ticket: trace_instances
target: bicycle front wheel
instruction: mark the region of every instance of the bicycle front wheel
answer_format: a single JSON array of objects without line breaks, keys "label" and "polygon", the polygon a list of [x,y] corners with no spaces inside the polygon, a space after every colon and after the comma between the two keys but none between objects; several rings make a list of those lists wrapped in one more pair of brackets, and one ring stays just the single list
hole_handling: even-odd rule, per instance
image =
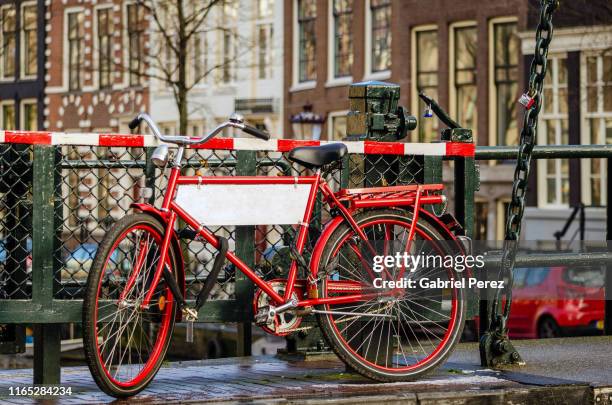
[{"label": "bicycle front wheel", "polygon": [[[83,339],[87,363],[97,385],[106,393],[115,397],[126,397],[134,395],[144,389],[159,370],[170,342],[175,320],[176,306],[170,289],[162,278],[155,288],[150,305],[145,309],[140,305],[151,286],[154,273],[159,261],[164,229],[161,223],[147,214],[128,215],[116,223],[106,235],[99,247],[88,277],[84,301],[83,324]],[[171,248],[165,260],[169,270],[176,277],[176,261]]]},{"label": "bicycle front wheel", "polygon": [[[386,291],[388,295],[365,298],[355,302],[331,305],[320,305],[317,316],[321,330],[336,354],[353,369],[363,375],[379,381],[391,382],[413,380],[436,368],[446,359],[461,336],[466,314],[465,290],[456,286],[437,288],[419,288],[417,283],[410,287],[380,289],[382,282],[374,283],[373,278],[380,275],[381,279],[398,281],[408,275],[397,271],[373,274],[364,257],[364,243],[348,225],[341,225],[332,235],[323,252],[319,266],[319,289],[322,298],[351,294],[350,288],[366,293]],[[354,219],[377,251],[389,256],[404,252],[398,247],[405,247],[413,254],[445,255],[450,249],[447,243],[435,243],[445,238],[425,217],[417,221],[413,242],[407,243],[413,213],[391,209],[382,209],[360,213]],[[423,277],[430,279],[459,280],[462,276],[450,267],[421,268],[419,272],[408,276],[408,278]]]}]

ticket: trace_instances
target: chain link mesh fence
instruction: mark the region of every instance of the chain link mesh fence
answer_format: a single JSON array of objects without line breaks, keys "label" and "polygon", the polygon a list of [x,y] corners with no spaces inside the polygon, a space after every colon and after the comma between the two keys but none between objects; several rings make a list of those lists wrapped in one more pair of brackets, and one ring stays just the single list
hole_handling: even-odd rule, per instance
[{"label": "chain link mesh fence", "polygon": [[[99,245],[108,229],[116,221],[131,212],[131,204],[137,202],[150,202],[159,207],[167,182],[167,172],[148,164],[146,148],[83,146],[55,146],[55,173],[49,173],[48,181],[55,181],[55,210],[56,238],[53,255],[55,266],[55,299],[82,299],[85,283]],[[3,145],[0,154],[2,173],[0,180],[0,299],[29,299],[32,293],[32,223],[31,219],[32,205],[32,147],[28,145]],[[327,168],[324,175],[334,192],[343,187],[353,188],[394,184],[423,183],[423,157],[380,155],[363,155],[351,154],[339,165]],[[296,231],[294,226],[267,225],[255,227],[254,246],[256,269],[266,280],[286,277],[290,261],[290,251]],[[186,151],[183,175],[236,176],[238,163],[237,151],[192,149]],[[182,239],[181,243],[186,266],[187,299],[194,299],[211,268],[216,251],[210,246],[197,240]],[[287,160],[284,154],[279,152],[253,152],[256,160],[254,172],[241,174],[268,176],[295,176],[313,174],[306,169]],[[227,262],[217,281],[210,300],[234,300],[236,272],[233,266]],[[323,225],[332,216],[322,202],[318,199],[311,226],[305,255],[306,261]],[[230,251],[236,247],[236,229],[230,225],[210,228],[214,234],[228,238]],[[278,207],[262,207],[262,209],[282,209],[283,201],[278,201]]]}]

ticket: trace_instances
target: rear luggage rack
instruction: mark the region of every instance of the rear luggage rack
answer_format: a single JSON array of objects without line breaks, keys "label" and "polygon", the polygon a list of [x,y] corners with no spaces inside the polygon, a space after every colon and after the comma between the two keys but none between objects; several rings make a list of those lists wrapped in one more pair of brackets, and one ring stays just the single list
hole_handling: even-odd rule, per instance
[{"label": "rear luggage rack", "polygon": [[345,189],[336,194],[339,200],[343,202],[347,202],[351,208],[361,208],[376,207],[394,205],[414,205],[418,197],[420,205],[437,204],[445,203],[446,197],[440,194],[434,194],[434,192],[444,190],[444,184],[427,184],[425,185],[413,185],[382,187],[351,189]]}]

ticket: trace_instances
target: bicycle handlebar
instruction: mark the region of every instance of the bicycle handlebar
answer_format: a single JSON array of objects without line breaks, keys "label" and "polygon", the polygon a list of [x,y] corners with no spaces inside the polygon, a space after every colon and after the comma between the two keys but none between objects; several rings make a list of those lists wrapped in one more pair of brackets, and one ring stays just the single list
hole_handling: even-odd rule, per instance
[{"label": "bicycle handlebar", "polygon": [[242,128],[243,132],[256,137],[265,140],[269,140],[271,136],[267,133],[258,129],[258,128],[250,126],[246,124],[243,124],[245,128]]},{"label": "bicycle handlebar", "polygon": [[461,128],[461,126],[455,121],[438,105],[436,101],[429,97],[423,92],[419,92],[419,96],[431,109],[442,122],[448,127],[452,129],[457,128]]},{"label": "bicycle handlebar", "polygon": [[225,128],[230,127],[238,128],[246,133],[261,139],[266,140],[270,140],[270,134],[244,123],[244,119],[239,114],[233,114],[228,121],[226,121],[220,124],[208,134],[199,138],[192,138],[185,136],[162,135],[156,124],[150,116],[146,113],[140,113],[127,125],[132,131],[144,121],[151,130],[156,138],[163,142],[187,145],[191,145],[203,143],[211,139]]}]

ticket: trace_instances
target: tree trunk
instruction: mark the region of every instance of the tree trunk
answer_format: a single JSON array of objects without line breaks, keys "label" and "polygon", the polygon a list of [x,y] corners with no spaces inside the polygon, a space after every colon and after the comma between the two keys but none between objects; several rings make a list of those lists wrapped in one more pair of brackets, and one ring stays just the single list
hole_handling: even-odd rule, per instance
[{"label": "tree trunk", "polygon": [[175,92],[178,111],[179,113],[179,134],[183,135],[187,135],[188,121],[188,101],[187,78],[187,67],[188,59],[187,57],[188,41],[185,24],[185,18],[183,6],[185,1],[179,0],[177,2],[178,28],[178,82],[176,85],[176,92]]}]

